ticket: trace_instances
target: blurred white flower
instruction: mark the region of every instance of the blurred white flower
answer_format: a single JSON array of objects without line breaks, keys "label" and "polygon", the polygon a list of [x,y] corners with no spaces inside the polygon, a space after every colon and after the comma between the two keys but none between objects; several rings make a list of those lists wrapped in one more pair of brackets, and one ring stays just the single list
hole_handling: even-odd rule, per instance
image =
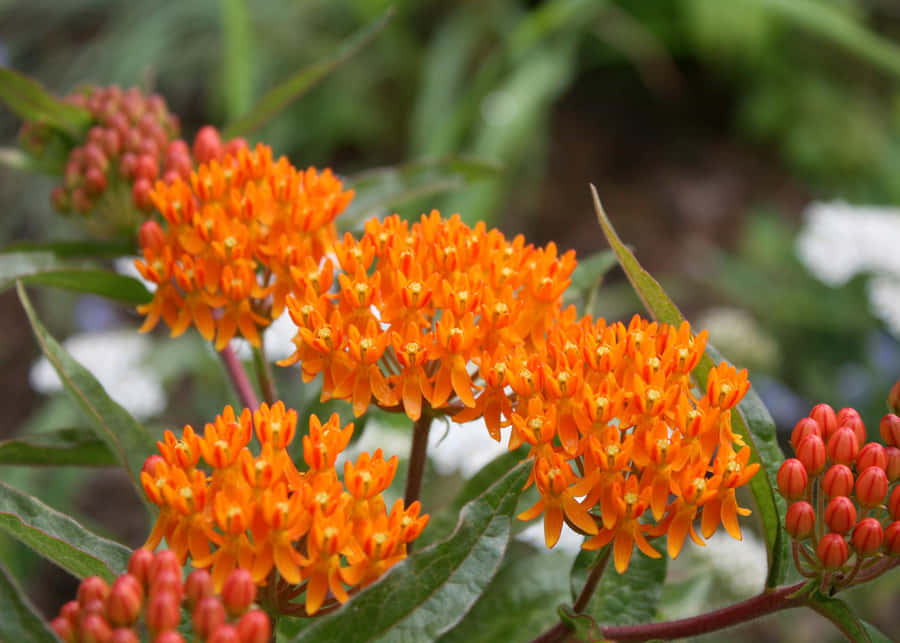
[{"label": "blurred white flower", "polygon": [[797,239],[796,246],[800,259],[812,274],[828,285],[841,286],[859,273],[870,273],[873,277],[868,286],[870,302],[873,312],[885,322],[895,335],[900,335],[900,307],[897,296],[900,290],[900,209],[870,206],[854,206],[841,202],[812,204],[806,211],[807,222]]},{"label": "blurred white flower", "polygon": [[428,452],[438,472],[443,475],[448,475],[458,471],[463,478],[467,479],[472,477],[485,465],[498,456],[507,452],[508,430],[501,437],[501,442],[495,441],[490,435],[482,419],[461,424],[450,423],[449,428],[446,423],[435,422],[432,426],[429,435]]},{"label": "blurred white flower", "polygon": [[695,575],[714,575],[717,583],[723,583],[728,592],[736,597],[744,597],[757,594],[764,589],[768,566],[767,552],[764,544],[753,532],[743,529],[743,541],[735,540],[721,528],[706,541],[705,547],[696,546],[690,543],[678,560],[679,567],[687,567]]},{"label": "blurred white flower", "polygon": [[720,307],[706,310],[695,320],[694,327],[708,329],[710,342],[732,362],[740,367],[771,369],[776,365],[779,357],[778,344],[760,326],[752,316],[743,309]]},{"label": "blurred white flower", "polygon": [[[285,359],[294,353],[296,349],[293,339],[297,332],[297,327],[286,310],[281,316],[273,321],[263,332],[263,337],[265,352],[268,361],[273,362]],[[232,341],[232,345],[238,357],[244,360],[252,360],[252,347],[244,338],[237,338]]]},{"label": "blurred white flower", "polygon": [[[71,356],[94,375],[110,397],[140,420],[156,415],[165,408],[165,394],[159,377],[143,365],[144,359],[151,349],[150,338],[131,330],[120,330],[78,334],[66,339],[62,345]],[[47,395],[62,390],[62,383],[47,358],[43,357],[32,366],[29,376],[32,388]]]}]

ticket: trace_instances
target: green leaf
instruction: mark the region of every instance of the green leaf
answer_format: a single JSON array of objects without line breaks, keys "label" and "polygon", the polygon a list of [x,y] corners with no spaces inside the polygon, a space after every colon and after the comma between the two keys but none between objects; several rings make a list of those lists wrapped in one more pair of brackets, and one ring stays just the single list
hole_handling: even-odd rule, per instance
[{"label": "green leaf", "polygon": [[393,16],[393,10],[389,10],[378,20],[360,30],[347,39],[333,55],[303,68],[265,94],[250,111],[226,127],[223,136],[225,140],[251,133],[277,114],[324,78],[336,68],[348,60],[373,41]]},{"label": "green leaf", "polygon": [[444,192],[461,187],[471,182],[496,177],[502,168],[495,163],[478,159],[458,157],[446,157],[433,159],[425,159],[397,166],[370,170],[351,177],[347,180],[348,187],[355,190],[355,197],[338,220],[344,229],[356,226],[370,217],[379,215],[386,210],[391,210],[411,200]]},{"label": "green leaf", "polygon": [[132,241],[71,240],[36,242],[17,242],[6,245],[0,251],[0,256],[11,253],[49,253],[59,259],[70,258],[81,258],[112,259],[135,254],[137,249]]},{"label": "green leaf", "polygon": [[[668,561],[666,555],[656,559],[648,557],[636,549],[624,574],[618,574],[612,565],[607,566],[584,612],[602,625],[634,625],[653,621],[657,614],[657,609],[662,596]],[[571,574],[571,589],[573,600],[581,592],[592,566],[598,563],[605,554],[606,548],[597,552],[581,551],[573,564]]]},{"label": "green leaf", "polygon": [[37,82],[8,68],[0,68],[0,99],[15,113],[26,121],[47,124],[65,132],[74,138],[78,138],[91,122],[91,114],[83,109],[66,103],[52,96]]},{"label": "green leaf", "polygon": [[523,462],[464,507],[456,530],[447,540],[417,552],[394,568],[383,578],[353,598],[341,609],[320,619],[294,639],[298,642],[365,641],[405,641],[416,642],[433,641],[448,631],[460,621],[484,591],[500,567],[511,534],[511,523],[517,501],[530,470],[530,463]]},{"label": "green leaf", "polygon": [[579,291],[585,292],[590,290],[600,283],[604,275],[617,265],[617,255],[611,250],[597,251],[585,258],[579,258],[571,277],[572,282],[570,288]]},{"label": "green leaf", "polygon": [[98,575],[109,581],[126,570],[131,551],[125,546],[92,533],[73,519],[36,499],[0,481],[0,528],[33,549],[39,554],[80,578],[93,575]]},{"label": "green leaf", "polygon": [[568,572],[571,554],[550,550],[537,551],[530,546],[513,542],[501,569],[473,608],[458,625],[447,634],[439,639],[440,643],[470,643],[476,641],[527,641],[556,622],[559,618],[555,607],[567,600]]},{"label": "green leaf", "polygon": [[18,584],[0,561],[0,612],[3,616],[0,620],[0,641],[17,641],[31,643],[57,643],[58,639],[47,623],[42,619],[37,610],[28,599],[24,591]]},{"label": "green leaf", "polygon": [[[784,458],[776,439],[774,422],[752,386],[732,416],[732,427],[752,449],[750,462],[761,462],[765,475],[755,475],[748,484],[757,504],[757,512],[762,522],[769,559],[768,587],[774,587],[781,583],[791,563],[787,538],[782,526],[786,508],[783,499],[775,491],[777,470]],[[684,320],[682,314],[660,285],[640,264],[634,256],[622,243],[602,207],[595,187],[591,185],[591,190],[598,219],[605,235],[634,289],[651,315],[658,321],[678,326]],[[702,387],[705,387],[708,373],[722,357],[710,345],[693,373]]]},{"label": "green leaf", "polygon": [[891,640],[873,626],[859,619],[849,606],[841,600],[824,596],[821,592],[815,589],[806,597],[806,604],[811,608],[829,620],[853,643],[886,643]]},{"label": "green leaf", "polygon": [[47,331],[37,317],[23,286],[20,282],[17,286],[19,296],[41,349],[58,374],[66,390],[92,423],[95,432],[107,445],[111,451],[124,466],[140,497],[145,498],[139,477],[145,459],[156,451],[155,444],[143,426],[118,404],[110,398],[93,375],[69,355]]},{"label": "green leaf", "polygon": [[245,0],[221,0],[220,9],[222,24],[223,52],[223,84],[226,112],[229,121],[250,109],[252,98],[252,82],[254,62],[251,27],[252,21]]},{"label": "green leaf", "polygon": [[119,463],[106,444],[97,438],[92,430],[79,428],[69,428],[48,432],[38,433],[15,439],[0,441],[0,464],[15,465],[95,466],[113,466]]}]

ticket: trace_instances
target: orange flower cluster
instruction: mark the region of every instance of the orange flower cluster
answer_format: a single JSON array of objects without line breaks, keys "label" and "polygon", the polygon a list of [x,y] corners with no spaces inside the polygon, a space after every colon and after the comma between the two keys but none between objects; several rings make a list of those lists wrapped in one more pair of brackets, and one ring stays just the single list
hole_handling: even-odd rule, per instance
[{"label": "orange flower cluster", "polygon": [[342,183],[327,169],[320,173],[313,168],[298,172],[284,156],[274,162],[270,148],[261,144],[253,151],[242,149],[222,160],[201,164],[188,183],[179,179],[168,185],[158,181],[150,197],[166,222],[165,230],[155,222],[146,223],[139,234],[144,257],[135,263],[144,278],[158,285],[153,300],[137,309],[147,317],[141,331],[151,330],[162,316],[176,337],[193,324],[207,340],[214,340],[219,351],[238,333],[254,345],[259,346],[259,330],[283,312],[286,295],[295,287],[294,274],[307,261],[319,262],[336,238],[335,217],[343,211],[353,196],[353,191],[342,191]]},{"label": "orange flower cluster", "polygon": [[[329,591],[341,604],[349,598],[347,586],[366,586],[406,555],[406,545],[420,534],[429,517],[421,515],[418,501],[406,508],[399,499],[388,513],[382,494],[392,481],[397,465],[397,457],[385,460],[380,449],[345,464],[343,485],[334,469],[337,456],[346,448],[353,431],[352,423],[341,429],[336,413],[323,425],[315,415],[311,416],[309,434],[303,437],[303,454],[308,470],[299,472],[285,450],[295,436],[297,414],[279,402],[269,408],[265,403],[253,414],[246,408],[238,417],[230,407],[204,428],[203,438],[187,425],[180,440],[170,431],[158,445],[162,455],[148,458],[141,477],[146,494],[161,510],[146,546],[154,549],[163,538],[182,561],[189,554],[195,567],[212,568],[212,581],[218,592],[234,567],[248,569],[257,584],[267,583],[274,567],[281,578],[276,594],[283,597],[282,613],[297,611],[289,599],[299,593],[295,587],[305,580],[305,612],[310,615],[319,610]],[[262,449],[255,456],[247,446],[254,431]]]},{"label": "orange flower cluster", "polygon": [[323,400],[332,397],[352,401],[355,415],[363,415],[373,398],[385,408],[400,406],[411,419],[418,420],[425,402],[433,410],[471,407],[492,415],[498,428],[501,401],[490,398],[475,399],[478,376],[490,382],[496,361],[517,346],[529,351],[543,346],[546,332],[557,316],[563,293],[575,264],[573,251],[558,258],[554,243],[540,249],[525,245],[521,235],[509,242],[498,230],[487,230],[482,222],[471,229],[456,215],[446,220],[435,210],[411,226],[396,216],[368,221],[360,241],[347,234],[333,250],[341,270],[333,293],[334,263],[309,259],[295,274],[298,283],[297,296],[288,297],[288,309],[298,328],[295,354],[279,364],[288,365],[300,361],[305,382],[323,372]]}]

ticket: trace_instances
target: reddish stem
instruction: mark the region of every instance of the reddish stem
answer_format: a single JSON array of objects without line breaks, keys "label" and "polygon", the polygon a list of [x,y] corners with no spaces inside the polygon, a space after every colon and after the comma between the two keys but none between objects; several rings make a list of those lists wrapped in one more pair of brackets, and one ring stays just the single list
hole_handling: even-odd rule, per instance
[{"label": "reddish stem", "polygon": [[259,406],[259,401],[241,362],[230,345],[228,345],[218,353],[228,375],[234,387],[243,406],[255,411]]}]

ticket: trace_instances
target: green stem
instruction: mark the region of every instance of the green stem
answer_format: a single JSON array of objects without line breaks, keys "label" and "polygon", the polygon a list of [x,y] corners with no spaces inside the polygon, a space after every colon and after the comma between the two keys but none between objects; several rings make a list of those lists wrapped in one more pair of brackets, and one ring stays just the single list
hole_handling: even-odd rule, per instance
[{"label": "green stem", "polygon": [[581,592],[577,598],[573,606],[575,613],[583,613],[587,607],[590,600],[605,571],[611,552],[611,546],[607,546],[602,556],[591,569],[590,573]]},{"label": "green stem", "polygon": [[253,347],[253,360],[259,386],[264,399],[270,406],[276,402],[279,398],[272,374],[269,362],[266,358],[263,340],[262,338],[259,348]]},{"label": "green stem", "polygon": [[229,378],[233,385],[243,406],[255,411],[259,406],[259,402],[255,392],[248,378],[245,370],[241,362],[230,345],[227,345],[219,354]]}]

